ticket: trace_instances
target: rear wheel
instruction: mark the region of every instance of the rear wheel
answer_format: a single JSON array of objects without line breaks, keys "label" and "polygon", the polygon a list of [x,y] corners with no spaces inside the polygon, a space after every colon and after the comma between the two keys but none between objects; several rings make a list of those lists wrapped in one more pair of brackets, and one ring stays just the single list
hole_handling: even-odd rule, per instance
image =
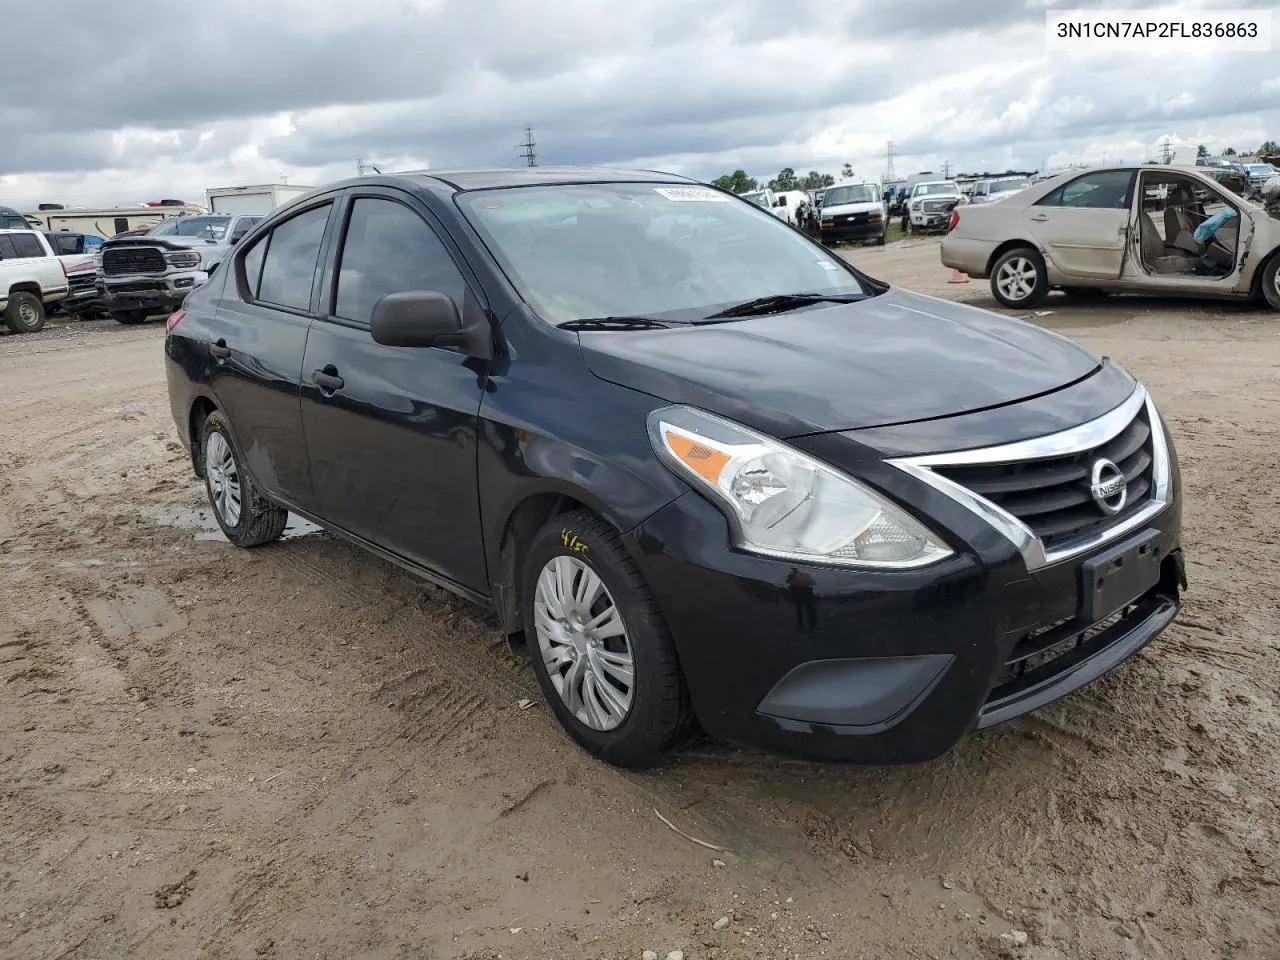
[{"label": "rear wheel", "polygon": [[656,603],[636,565],[609,525],[589,511],[576,511],[553,519],[531,539],[525,560],[521,595],[522,611],[535,672],[544,695],[560,723],[574,740],[598,758],[620,766],[643,766],[657,761],[688,729],[690,721],[688,699],[672,639]]},{"label": "rear wheel", "polygon": [[43,304],[39,297],[27,291],[15,291],[10,294],[4,319],[7,327],[14,333],[33,333],[39,331],[44,325],[46,316]]},{"label": "rear wheel", "polygon": [[1049,293],[1046,268],[1040,255],[1031,248],[1024,247],[1011,250],[1002,255],[995,263],[991,274],[990,285],[994,298],[1003,305],[1012,308],[1028,308],[1041,303]]},{"label": "rear wheel", "polygon": [[1264,267],[1261,280],[1262,292],[1267,303],[1275,310],[1280,310],[1280,253],[1272,256],[1268,264]]},{"label": "rear wheel", "polygon": [[111,317],[119,323],[126,325],[137,325],[145,322],[148,317],[148,313],[143,310],[110,311]]},{"label": "rear wheel", "polygon": [[201,443],[203,470],[208,496],[219,526],[230,542],[239,547],[252,547],[276,540],[282,535],[288,519],[288,511],[270,502],[243,468],[221,412],[213,411],[206,419],[203,427]]}]

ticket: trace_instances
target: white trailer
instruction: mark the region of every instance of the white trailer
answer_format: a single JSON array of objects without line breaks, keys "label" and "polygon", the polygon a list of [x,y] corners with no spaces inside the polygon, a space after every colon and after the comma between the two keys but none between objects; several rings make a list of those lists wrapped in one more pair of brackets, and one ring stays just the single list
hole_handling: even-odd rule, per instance
[{"label": "white trailer", "polygon": [[206,190],[206,205],[210,213],[237,215],[248,215],[265,216],[278,207],[314,189],[308,186],[281,184],[269,184],[235,187],[213,188]]}]

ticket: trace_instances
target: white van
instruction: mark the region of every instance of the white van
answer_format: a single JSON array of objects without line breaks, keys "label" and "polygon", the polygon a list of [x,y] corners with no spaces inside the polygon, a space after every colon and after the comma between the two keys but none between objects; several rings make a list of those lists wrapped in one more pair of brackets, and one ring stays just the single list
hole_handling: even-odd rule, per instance
[{"label": "white van", "polygon": [[871,241],[877,244],[885,243],[886,215],[881,186],[878,180],[842,181],[825,189],[821,211],[821,238],[823,243],[836,243],[846,241]]}]

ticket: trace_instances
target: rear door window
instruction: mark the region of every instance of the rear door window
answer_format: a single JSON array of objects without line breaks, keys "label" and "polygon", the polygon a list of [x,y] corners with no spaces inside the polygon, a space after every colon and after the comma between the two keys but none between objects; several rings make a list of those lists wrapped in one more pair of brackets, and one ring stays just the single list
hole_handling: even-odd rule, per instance
[{"label": "rear door window", "polygon": [[17,258],[36,258],[46,256],[45,249],[34,235],[27,233],[18,233],[11,236]]},{"label": "rear door window", "polygon": [[256,292],[256,299],[269,304],[305,311],[310,309],[311,297],[324,232],[332,209],[332,202],[298,214],[281,223],[272,230],[266,247]]},{"label": "rear door window", "polygon": [[1039,201],[1037,205],[1100,209],[1128,208],[1132,174],[1129,170],[1099,172],[1082,176],[1058,188]]}]

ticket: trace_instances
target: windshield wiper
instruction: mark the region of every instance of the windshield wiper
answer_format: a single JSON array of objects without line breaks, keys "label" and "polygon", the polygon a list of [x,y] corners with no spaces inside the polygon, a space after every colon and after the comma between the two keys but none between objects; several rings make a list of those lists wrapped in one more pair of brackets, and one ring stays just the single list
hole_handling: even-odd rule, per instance
[{"label": "windshield wiper", "polygon": [[643,329],[667,329],[670,325],[654,318],[639,316],[608,316],[606,317],[577,319],[564,322],[556,325],[562,329],[577,330],[620,330]]},{"label": "windshield wiper", "polygon": [[744,302],[708,316],[707,320],[720,318],[756,316],[789,311],[810,304],[824,302],[851,303],[867,299],[866,294],[792,293],[762,297]]}]

